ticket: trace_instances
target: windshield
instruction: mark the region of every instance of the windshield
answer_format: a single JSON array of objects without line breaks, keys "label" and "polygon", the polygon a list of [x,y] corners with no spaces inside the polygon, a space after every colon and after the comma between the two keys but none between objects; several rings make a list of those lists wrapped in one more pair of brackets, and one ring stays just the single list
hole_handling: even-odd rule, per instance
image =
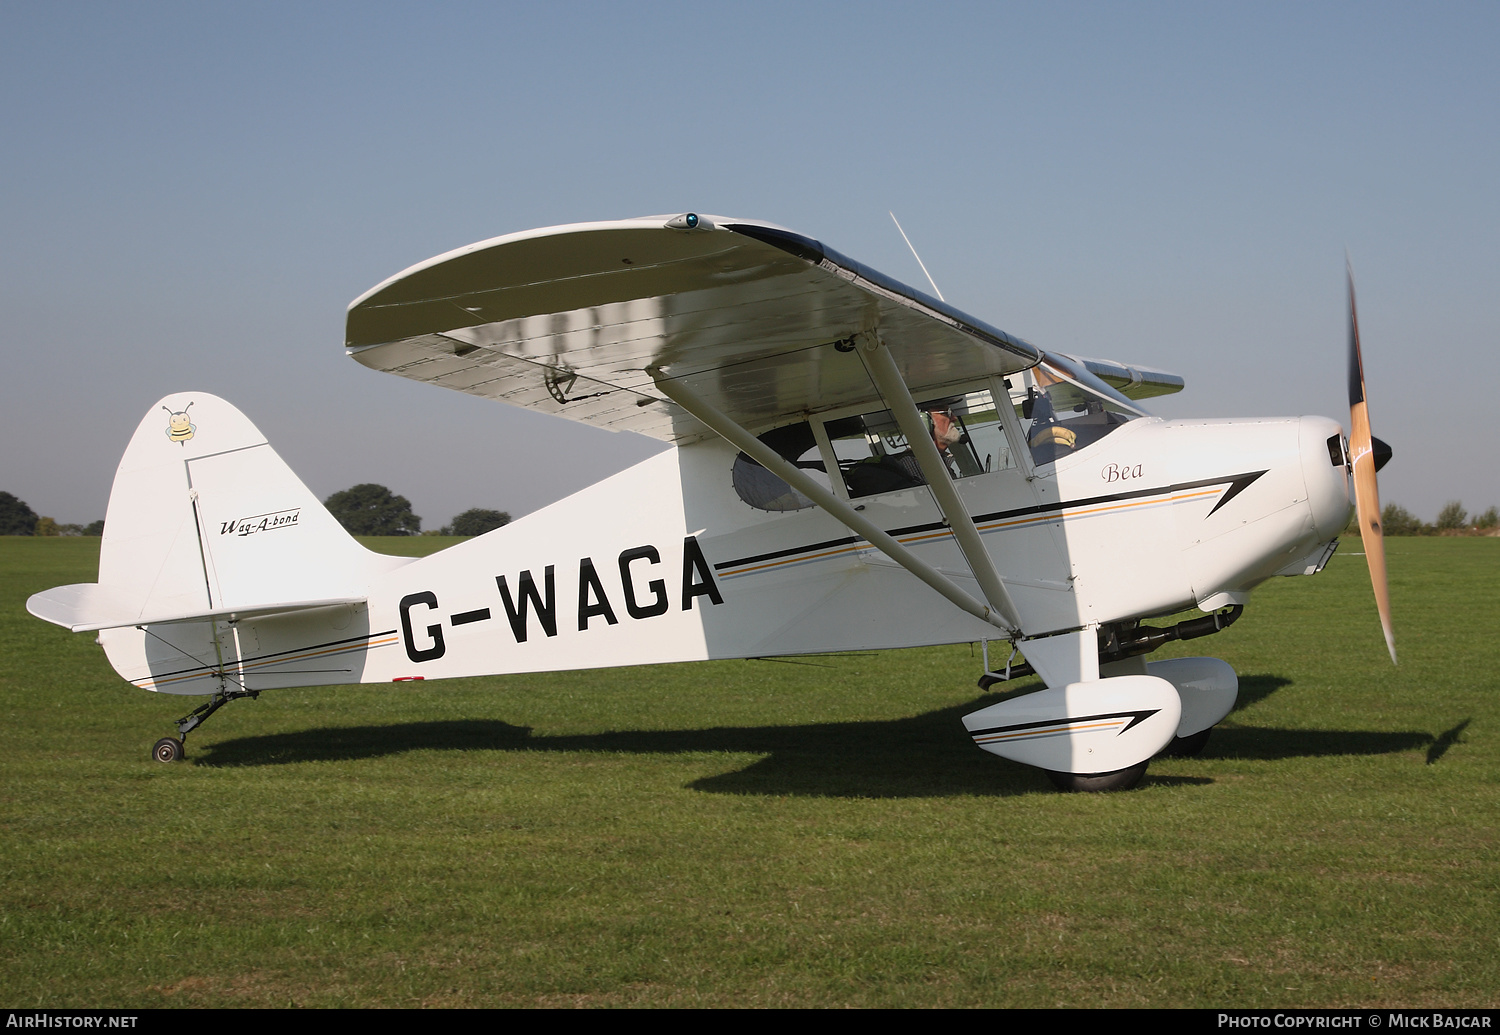
[{"label": "windshield", "polygon": [[1034,461],[1038,466],[1056,461],[1088,447],[1128,421],[1145,416],[1145,412],[1079,364],[1066,357],[1049,354],[1038,365],[1008,378],[1011,400],[1016,409]]}]

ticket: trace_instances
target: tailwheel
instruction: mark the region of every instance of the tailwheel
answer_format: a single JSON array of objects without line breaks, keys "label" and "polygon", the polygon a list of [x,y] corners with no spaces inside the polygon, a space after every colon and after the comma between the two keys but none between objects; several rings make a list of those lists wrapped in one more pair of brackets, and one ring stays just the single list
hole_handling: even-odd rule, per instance
[{"label": "tailwheel", "polygon": [[1092,793],[1129,790],[1135,787],[1143,777],[1147,769],[1148,760],[1120,770],[1094,774],[1083,774],[1045,770],[1047,776],[1058,789],[1067,792],[1088,792]]},{"label": "tailwheel", "polygon": [[164,737],[156,742],[153,748],[153,756],[156,761],[164,763],[169,763],[181,760],[185,754],[184,740],[168,737]]}]

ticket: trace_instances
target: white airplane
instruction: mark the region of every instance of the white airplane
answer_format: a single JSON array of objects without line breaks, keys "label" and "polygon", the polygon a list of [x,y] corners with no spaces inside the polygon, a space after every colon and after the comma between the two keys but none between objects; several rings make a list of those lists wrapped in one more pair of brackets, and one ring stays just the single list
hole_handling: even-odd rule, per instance
[{"label": "white airplane", "polygon": [[[790,655],[984,641],[985,685],[1034,671],[1048,687],[968,714],[963,723],[980,748],[1045,771],[1065,790],[1133,787],[1158,752],[1194,753],[1237,700],[1236,674],[1220,659],[1145,660],[1162,643],[1214,633],[1238,618],[1252,587],[1276,575],[1313,574],[1326,564],[1350,516],[1352,486],[1393,661],[1371,440],[1350,283],[1352,439],[1331,419],[1163,420],[1149,416],[1137,400],[1183,388],[1175,375],[1044,351],[802,236],[771,224],[691,214],[538,229],[481,242],[418,264],[366,292],[348,307],[346,352],[361,365],[605,428],[649,434],[674,448],[497,530],[419,560],[372,554],[349,536],[236,408],[204,392],[172,393],[150,409],[120,461],[107,512],[98,583],[57,588],[30,598],[30,613],[78,632],[95,631],[114,669],[136,687],[209,698],[153,749],[161,762],[182,758],[185,735],[226,702],[276,688]],[[1158,628],[1141,621],[1197,607],[1205,616]],[[1011,661],[990,672],[988,641],[1009,641]]]}]

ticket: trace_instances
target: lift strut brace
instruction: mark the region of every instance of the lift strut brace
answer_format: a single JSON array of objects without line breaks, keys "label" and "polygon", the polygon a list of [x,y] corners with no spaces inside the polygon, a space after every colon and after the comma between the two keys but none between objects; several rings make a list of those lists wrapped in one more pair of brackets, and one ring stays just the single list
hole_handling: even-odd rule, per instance
[{"label": "lift strut brace", "polygon": [[1021,626],[1019,614],[981,540],[974,522],[957,491],[931,435],[889,350],[876,334],[870,333],[861,344],[860,355],[868,371],[901,428],[939,508],[988,603],[1016,630]]},{"label": "lift strut brace", "polygon": [[965,612],[999,629],[1010,639],[1021,634],[1018,626],[995,608],[976,599],[937,569],[918,558],[905,546],[843,500],[782,457],[687,386],[653,367],[647,369],[659,390],[698,420],[864,538],[872,545]]}]

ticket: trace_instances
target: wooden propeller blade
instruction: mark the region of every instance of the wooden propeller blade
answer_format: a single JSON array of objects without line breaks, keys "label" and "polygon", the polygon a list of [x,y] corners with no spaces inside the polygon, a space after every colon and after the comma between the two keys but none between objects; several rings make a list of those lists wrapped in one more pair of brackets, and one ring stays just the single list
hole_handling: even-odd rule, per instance
[{"label": "wooden propeller blade", "polygon": [[1353,474],[1359,526],[1383,631],[1393,664],[1397,663],[1392,624],[1374,451],[1365,391],[1365,383],[1359,337],[1353,278],[1351,269],[1348,276],[1349,298],[1349,396],[1351,413],[1350,456]]}]

